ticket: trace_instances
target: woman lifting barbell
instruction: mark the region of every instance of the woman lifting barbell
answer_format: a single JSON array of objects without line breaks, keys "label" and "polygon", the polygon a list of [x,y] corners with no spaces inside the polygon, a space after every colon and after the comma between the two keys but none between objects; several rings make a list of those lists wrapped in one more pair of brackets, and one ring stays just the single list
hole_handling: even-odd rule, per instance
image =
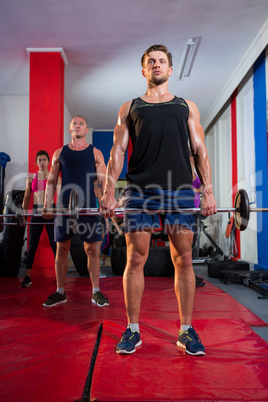
[{"label": "woman lifting barbell", "polygon": [[[48,166],[50,159],[46,150],[41,150],[37,152],[35,161],[38,167],[38,172],[34,174],[31,174],[27,177],[25,193],[22,205],[23,210],[27,210],[30,202],[31,194],[33,194],[33,214],[37,213],[37,208],[43,208],[45,191],[47,180],[49,173]],[[55,258],[56,250],[56,244],[54,241],[54,232],[53,225],[47,223],[53,223],[53,220],[46,220],[41,216],[32,216],[30,223],[34,223],[36,225],[30,225],[29,236],[29,246],[26,258],[26,273],[20,287],[27,287],[32,285],[31,272],[36,252],[43,229],[45,227],[47,232],[50,245]]]}]

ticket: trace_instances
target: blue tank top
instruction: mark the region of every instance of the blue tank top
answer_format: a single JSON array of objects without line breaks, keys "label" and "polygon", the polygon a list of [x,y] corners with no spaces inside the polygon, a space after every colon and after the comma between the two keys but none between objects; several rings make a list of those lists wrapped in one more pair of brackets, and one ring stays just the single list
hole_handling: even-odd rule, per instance
[{"label": "blue tank top", "polygon": [[59,159],[62,178],[62,185],[57,205],[67,208],[69,204],[69,197],[72,189],[76,189],[78,193],[79,205],[80,208],[96,208],[96,202],[94,190],[94,181],[96,174],[95,160],[93,151],[94,147],[90,144],[86,149],[79,151],[71,150],[68,145],[63,146]]}]

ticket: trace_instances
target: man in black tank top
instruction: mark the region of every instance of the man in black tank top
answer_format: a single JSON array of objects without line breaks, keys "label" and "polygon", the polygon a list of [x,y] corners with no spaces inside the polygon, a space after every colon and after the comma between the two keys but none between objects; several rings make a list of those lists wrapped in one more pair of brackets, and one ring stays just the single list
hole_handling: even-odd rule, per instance
[{"label": "man in black tank top", "polygon": [[[58,207],[68,207],[69,197],[71,189],[77,189],[79,198],[79,208],[92,208],[96,207],[96,202],[94,190],[94,182],[96,175],[102,191],[104,189],[106,166],[101,151],[86,142],[86,134],[89,132],[86,120],[80,116],[75,116],[70,123],[71,142],[63,147],[55,151],[52,161],[52,165],[48,179],[45,196],[43,217],[47,219],[53,218],[53,214],[46,212],[49,207],[54,195],[57,181],[60,173],[62,177],[62,185],[57,204]],[[91,303],[101,307],[108,306],[109,302],[107,297],[101,293],[99,286],[100,266],[100,262],[99,258],[102,239],[99,217],[95,216],[85,216],[79,215],[78,230],[80,238],[84,243],[84,248],[87,255],[88,269],[92,286],[92,294]],[[55,266],[57,283],[57,289],[43,304],[44,307],[51,307],[68,302],[65,295],[65,281],[68,268],[68,253],[70,249],[71,239],[74,234],[69,221],[69,217],[57,216],[54,222],[54,236],[57,243],[57,250],[55,262]]]},{"label": "man in black tank top", "polygon": [[[169,210],[162,219],[169,238],[171,256],[174,266],[175,291],[179,306],[180,328],[177,346],[184,349],[189,355],[205,355],[205,349],[192,325],[192,318],[195,289],[195,277],[192,264],[192,246],[195,216],[175,213],[174,208],[194,207],[193,198],[191,167],[188,148],[190,144],[195,160],[196,169],[203,186],[202,214],[206,216],[214,214],[217,210],[211,184],[211,170],[204,139],[204,133],[200,123],[200,117],[198,109],[194,103],[172,95],[168,89],[168,80],[172,73],[172,57],[165,45],[152,45],[142,56],[142,74],[147,83],[147,90],[144,95],[122,105],[114,133],[114,143],[107,169],[106,185],[103,198],[100,204],[100,210],[104,217],[112,217],[116,206],[114,186],[122,169],[124,156],[131,139],[133,150],[129,163],[129,170],[127,174],[128,185],[125,192],[125,209],[136,208],[144,210]],[[158,215],[149,213],[125,214],[125,234],[127,246],[127,263],[124,273],[123,282],[128,323],[127,328],[116,348],[116,353],[127,354],[135,352],[137,346],[142,345],[139,329],[139,318],[141,302],[144,286],[144,274],[143,270],[148,254],[152,230],[159,225]]]}]

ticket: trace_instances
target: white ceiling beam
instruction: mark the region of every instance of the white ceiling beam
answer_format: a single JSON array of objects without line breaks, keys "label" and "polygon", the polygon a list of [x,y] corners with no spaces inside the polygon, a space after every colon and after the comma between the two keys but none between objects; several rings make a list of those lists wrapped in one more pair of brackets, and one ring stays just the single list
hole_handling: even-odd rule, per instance
[{"label": "white ceiling beam", "polygon": [[63,48],[61,47],[57,48],[26,48],[26,50],[28,53],[28,54],[36,52],[37,53],[55,52],[60,53],[65,65],[68,65],[68,63],[66,55]]}]

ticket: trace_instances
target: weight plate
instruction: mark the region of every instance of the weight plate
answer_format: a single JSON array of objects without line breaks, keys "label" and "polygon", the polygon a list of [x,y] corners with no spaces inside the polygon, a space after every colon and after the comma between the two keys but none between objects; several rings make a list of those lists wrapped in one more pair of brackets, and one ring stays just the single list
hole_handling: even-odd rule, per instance
[{"label": "weight plate", "polygon": [[248,226],[250,210],[249,209],[249,201],[247,193],[244,189],[239,189],[236,194],[234,204],[234,206],[236,210],[234,216],[236,228],[240,231],[244,231],[247,227]]},{"label": "weight plate", "polygon": [[18,226],[21,227],[25,226],[24,219],[23,215],[22,208],[21,204],[18,204],[17,207],[15,214],[16,221]]}]

